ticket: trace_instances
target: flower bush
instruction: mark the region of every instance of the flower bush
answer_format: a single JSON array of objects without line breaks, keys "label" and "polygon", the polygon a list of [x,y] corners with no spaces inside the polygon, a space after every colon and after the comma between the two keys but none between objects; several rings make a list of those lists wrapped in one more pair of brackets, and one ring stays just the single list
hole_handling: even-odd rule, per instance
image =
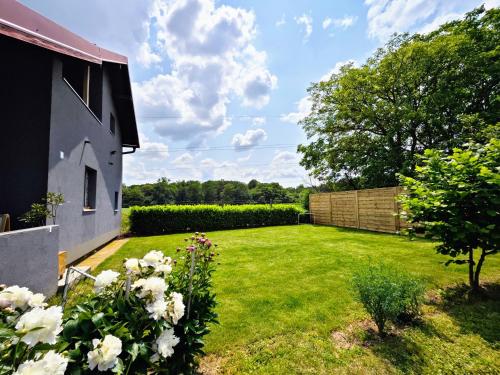
[{"label": "flower bush", "polygon": [[73,307],[63,316],[62,308],[58,306],[47,307],[43,295],[31,293],[27,288],[13,286],[0,288],[0,374],[36,374],[40,373],[61,374],[67,373],[74,374],[109,372],[120,374],[163,374],[194,373],[198,367],[197,359],[203,352],[203,338],[209,331],[209,323],[217,323],[215,295],[211,292],[212,274],[215,268],[215,247],[205,234],[196,234],[186,239],[187,245],[183,253],[178,247],[179,261],[172,260],[160,251],[152,250],[141,259],[125,259],[123,274],[108,269],[95,277],[94,290],[84,301]]}]

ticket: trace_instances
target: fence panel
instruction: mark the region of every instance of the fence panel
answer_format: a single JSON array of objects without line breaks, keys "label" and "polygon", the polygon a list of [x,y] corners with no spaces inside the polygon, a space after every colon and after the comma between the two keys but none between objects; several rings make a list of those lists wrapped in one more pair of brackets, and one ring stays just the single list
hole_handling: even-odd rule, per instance
[{"label": "fence panel", "polygon": [[310,195],[310,210],[313,214],[313,222],[317,224],[326,224],[326,225],[331,223],[331,212],[330,193],[321,193],[319,194]]},{"label": "fence panel", "polygon": [[402,191],[400,187],[383,188],[326,193],[314,194],[310,195],[310,210],[313,215],[313,222],[316,224],[331,225],[392,233],[399,232],[401,228],[406,227],[406,224],[399,218],[400,208],[396,200],[397,195]]}]

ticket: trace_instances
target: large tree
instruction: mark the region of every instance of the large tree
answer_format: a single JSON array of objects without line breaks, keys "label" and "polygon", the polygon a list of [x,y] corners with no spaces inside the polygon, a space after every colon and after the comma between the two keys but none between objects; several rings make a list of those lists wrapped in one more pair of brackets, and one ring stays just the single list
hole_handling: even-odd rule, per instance
[{"label": "large tree", "polygon": [[344,66],[328,80],[315,83],[308,89],[312,103],[312,111],[301,123],[311,141],[308,145],[300,145],[298,150],[303,156],[301,164],[311,171],[313,175],[325,181],[333,182],[352,189],[397,185],[397,173],[413,176],[417,156],[426,148],[442,149],[446,152],[459,145],[488,123],[495,123],[499,120],[500,32],[500,9],[485,10],[481,7],[467,14],[463,20],[446,23],[435,31],[425,35],[396,35],[361,66],[350,64]]}]

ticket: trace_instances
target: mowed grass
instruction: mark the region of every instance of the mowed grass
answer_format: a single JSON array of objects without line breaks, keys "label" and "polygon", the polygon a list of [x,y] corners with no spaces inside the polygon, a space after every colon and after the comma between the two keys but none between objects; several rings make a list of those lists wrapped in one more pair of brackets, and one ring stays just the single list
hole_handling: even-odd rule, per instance
[{"label": "mowed grass", "polygon": [[[466,269],[462,266],[444,266],[445,257],[435,253],[432,243],[422,240],[409,241],[406,237],[329,227],[303,225],[214,232],[208,236],[219,245],[220,263],[214,277],[220,321],[206,338],[206,356],[203,366],[207,373],[312,374],[350,373],[369,374],[413,373],[417,374],[456,373],[500,373],[500,301],[495,299],[476,303],[462,303],[447,307],[440,303],[424,306],[425,315],[422,324],[405,329],[381,342],[375,341],[368,345],[362,343],[367,333],[355,324],[366,319],[367,315],[356,299],[351,283],[353,273],[370,262],[383,261],[390,267],[404,271],[422,279],[433,294],[445,287],[466,281]],[[185,234],[132,238],[125,246],[99,266],[98,270],[120,268],[124,258],[141,256],[151,249],[158,249],[175,258],[184,255],[176,253],[175,248],[184,245]],[[499,282],[500,257],[491,256],[485,262],[482,281]],[[349,348],[340,347],[331,332],[350,330],[360,338],[360,344]]]}]

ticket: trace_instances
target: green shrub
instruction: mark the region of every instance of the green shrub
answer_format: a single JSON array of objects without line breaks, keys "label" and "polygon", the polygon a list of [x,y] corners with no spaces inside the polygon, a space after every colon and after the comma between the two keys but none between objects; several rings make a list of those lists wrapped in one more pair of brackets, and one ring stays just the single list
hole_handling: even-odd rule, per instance
[{"label": "green shrub", "polygon": [[[480,289],[480,273],[487,256],[498,254],[500,247],[500,233],[499,229],[500,215],[500,139],[494,137],[484,144],[470,143],[464,145],[463,149],[457,148],[451,150],[425,150],[424,155],[419,158],[420,162],[416,167],[414,178],[400,176],[402,185],[406,188],[400,199],[408,223],[418,223],[423,230],[426,236],[436,241],[436,251],[451,258],[445,263],[467,264],[471,291],[477,293]],[[489,128],[491,132],[500,132],[500,124]]]},{"label": "green shrub", "polygon": [[297,224],[297,215],[304,211],[299,207],[292,204],[277,204],[273,205],[227,205],[223,206],[213,205],[172,205],[137,207],[132,207],[130,211],[130,232],[140,235],[153,235],[188,231],[192,230],[205,231],[251,227]]},{"label": "green shrub", "polygon": [[370,266],[359,271],[354,275],[353,284],[357,290],[359,299],[376,324],[380,335],[385,335],[385,329],[387,321],[398,322],[408,322],[416,318],[420,312],[420,307],[424,290],[423,286],[419,281],[401,273],[394,271],[386,265],[381,264],[373,266]]}]

